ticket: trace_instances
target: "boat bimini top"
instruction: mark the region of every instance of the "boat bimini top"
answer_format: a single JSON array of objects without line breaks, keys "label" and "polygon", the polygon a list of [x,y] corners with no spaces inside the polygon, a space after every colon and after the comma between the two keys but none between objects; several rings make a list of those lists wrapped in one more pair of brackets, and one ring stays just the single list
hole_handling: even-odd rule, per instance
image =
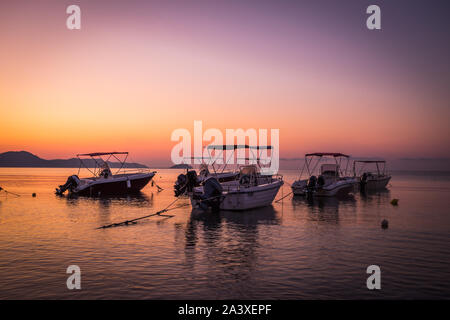
[{"label": "boat bimini top", "polygon": [[[114,174],[118,174],[123,168],[125,164],[128,157],[129,152],[119,152],[115,151],[113,152],[101,152],[81,154],[77,154],[77,158],[80,160],[80,164],[77,175],[79,174],[82,166],[86,168],[90,172],[92,173],[94,177],[101,175],[102,171],[108,163],[112,156],[116,160],[120,163],[119,169]],[[94,166],[93,168],[86,164],[86,158],[89,158],[94,161]],[[120,159],[119,155],[125,155],[124,159]],[[108,156],[104,158],[104,156]]]},{"label": "boat bimini top", "polygon": [[[236,156],[236,160],[239,162],[240,160],[249,161],[248,164],[256,164],[260,170],[264,167],[260,164],[268,165],[272,160],[272,155],[262,158],[263,152],[264,150],[268,151],[273,149],[273,146],[269,145],[262,145],[264,146],[257,145],[237,144],[232,145],[208,145],[206,148],[211,158],[216,160],[225,157],[225,163],[222,172],[236,154],[236,150],[249,150],[249,157],[240,158]],[[230,150],[232,151],[229,157],[224,152]],[[215,152],[214,156],[210,153]],[[257,152],[257,154],[254,153]]]},{"label": "boat bimini top", "polygon": [[[346,154],[340,153],[318,152],[314,153],[309,153],[305,154],[305,162],[300,174],[300,178],[302,176],[305,169],[308,176],[312,176],[321,162],[322,162],[323,158],[333,158],[335,161],[335,163],[323,163],[320,167],[320,174],[331,175],[338,177],[341,176],[345,176],[348,169],[349,161],[350,156]],[[344,170],[341,170],[343,162],[345,162],[345,166]]]},{"label": "boat bimini top", "polygon": [[[354,176],[360,175],[364,169],[367,163],[368,164],[375,164],[377,171],[377,175],[382,176],[386,175],[386,160],[354,160],[353,163],[353,170]],[[357,165],[358,163],[362,164],[360,168],[359,172],[356,172]]]}]

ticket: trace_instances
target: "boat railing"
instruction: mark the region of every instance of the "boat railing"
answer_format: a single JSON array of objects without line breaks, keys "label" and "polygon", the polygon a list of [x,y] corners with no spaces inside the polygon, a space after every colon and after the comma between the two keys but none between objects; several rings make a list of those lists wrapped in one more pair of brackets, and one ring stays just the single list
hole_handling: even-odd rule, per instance
[{"label": "boat railing", "polygon": [[152,169],[148,168],[122,168],[122,169],[114,173],[113,174],[113,175],[124,174],[128,174],[145,173],[149,173],[154,172]]}]

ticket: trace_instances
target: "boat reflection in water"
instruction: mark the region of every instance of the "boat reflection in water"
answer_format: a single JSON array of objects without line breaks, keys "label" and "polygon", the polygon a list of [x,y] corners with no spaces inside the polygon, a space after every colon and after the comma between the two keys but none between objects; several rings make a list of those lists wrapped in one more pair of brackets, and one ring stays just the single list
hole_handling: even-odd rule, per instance
[{"label": "boat reflection in water", "polygon": [[[273,241],[270,234],[260,234],[260,226],[272,225],[276,226],[281,224],[277,211],[271,206],[247,211],[243,214],[231,211],[220,211],[215,213],[196,211],[192,212],[185,228],[184,239],[185,266],[189,269],[189,273],[194,277],[195,271],[201,273],[201,277],[207,277],[206,281],[209,286],[220,285],[223,292],[223,286],[229,286],[234,288],[239,287],[241,282],[243,287],[248,287],[248,281],[252,280],[261,252],[260,248]],[[203,267],[209,271],[202,273]],[[267,232],[267,227],[262,228]]]},{"label": "boat reflection in water", "polygon": [[360,201],[359,205],[364,208],[367,207],[372,208],[373,206],[377,207],[382,206],[386,206],[391,200],[391,193],[389,189],[376,190],[372,190],[368,189],[370,190],[361,190],[360,197]]},{"label": "boat reflection in water", "polygon": [[318,209],[320,211],[325,211],[330,209],[338,211],[340,205],[351,206],[356,206],[356,201],[355,197],[351,194],[345,196],[339,197],[313,197],[295,196],[291,199],[294,207],[306,207],[312,210]]},{"label": "boat reflection in water", "polygon": [[103,196],[92,198],[94,197],[86,197],[75,194],[61,195],[60,198],[62,200],[66,200],[68,206],[75,206],[83,202],[93,204],[91,203],[95,202],[99,203],[100,207],[106,208],[111,206],[112,204],[117,205],[122,205],[128,207],[140,207],[147,208],[152,206],[153,198],[153,192],[149,196],[141,191],[136,193],[120,196]]},{"label": "boat reflection in water", "polygon": [[340,220],[339,214],[341,208],[345,208],[345,214],[348,215],[350,214],[355,215],[357,202],[355,198],[352,194],[339,197],[314,197],[294,196],[292,199],[292,204],[295,211],[302,212],[307,212],[307,220],[312,221],[323,221],[337,224]]},{"label": "boat reflection in water", "polygon": [[112,216],[117,216],[117,219],[121,219],[120,214],[124,217],[132,217],[141,213],[143,209],[147,210],[153,207],[153,193],[147,194],[140,192],[121,196],[86,197],[75,194],[62,195],[56,198],[60,201],[65,201],[68,209],[66,212],[71,219],[81,219],[87,214],[83,209],[90,211],[93,207],[98,207],[96,218],[98,225],[106,225],[113,222]]}]

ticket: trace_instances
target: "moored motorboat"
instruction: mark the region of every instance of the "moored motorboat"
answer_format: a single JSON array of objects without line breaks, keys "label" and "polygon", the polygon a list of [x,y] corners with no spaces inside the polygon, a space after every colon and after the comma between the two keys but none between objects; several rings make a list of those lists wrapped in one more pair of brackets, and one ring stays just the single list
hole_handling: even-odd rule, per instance
[{"label": "moored motorboat", "polygon": [[[300,178],[294,182],[291,186],[292,191],[294,195],[322,196],[326,197],[335,196],[344,196],[354,192],[357,184],[356,178],[348,176],[346,174],[348,166],[349,156],[341,153],[311,153],[305,155],[305,163],[300,175]],[[316,169],[324,158],[333,158],[336,163],[325,163],[320,166],[318,176],[314,175]],[[310,177],[306,179],[301,177],[304,172]],[[346,165],[344,170],[340,169],[344,161]]]},{"label": "moored motorboat", "polygon": [[[358,181],[361,191],[372,190],[380,190],[385,189],[392,177],[386,172],[386,160],[354,160],[353,165],[353,169],[354,175]],[[371,164],[376,166],[376,172],[372,171],[366,169],[366,166]],[[360,166],[358,169],[358,164]]]},{"label": "moored motorboat", "polygon": [[[77,156],[80,161],[80,167],[77,174],[69,177],[64,185],[60,185],[56,190],[56,194],[62,195],[67,190],[71,195],[88,196],[96,196],[119,195],[129,194],[138,192],[150,182],[156,172],[144,168],[123,171],[126,165],[126,159],[129,152],[111,152],[101,153],[78,154]],[[113,174],[107,161],[112,157],[116,158],[120,166],[118,170]],[[93,176],[85,178],[81,178],[78,176],[83,165]],[[84,157],[90,157],[94,162],[94,168],[90,168],[83,161]],[[126,155],[124,160],[119,160],[118,155]],[[108,156],[107,160],[102,159],[103,156]]]},{"label": "moored motorboat", "polygon": [[214,209],[242,211],[271,205],[276,195],[283,184],[282,176],[276,175],[262,175],[258,173],[256,166],[250,165],[241,167],[239,179],[222,183],[218,183],[217,179],[212,177],[207,179],[202,186],[195,187],[190,195],[191,203],[193,208],[199,207],[205,210],[210,206]]},{"label": "moored motorboat", "polygon": [[[279,190],[283,184],[282,176],[275,173],[265,167],[261,166],[261,162],[267,165],[273,160],[270,158],[262,158],[262,151],[266,151],[272,150],[272,146],[227,145],[211,145],[207,148],[215,150],[231,150],[231,155],[225,163],[227,165],[232,157],[236,156],[235,151],[239,149],[245,149],[246,152],[252,153],[254,158],[241,158],[243,161],[234,172],[238,174],[226,181],[218,179],[220,177],[207,174],[203,180],[199,179],[195,171],[188,171],[186,175],[186,193],[190,196],[192,207],[204,210],[211,208],[214,210],[245,210],[267,206],[271,204]],[[254,150],[261,151],[259,155],[253,154]],[[221,172],[226,172],[224,167]],[[250,161],[249,165],[246,161]]]}]

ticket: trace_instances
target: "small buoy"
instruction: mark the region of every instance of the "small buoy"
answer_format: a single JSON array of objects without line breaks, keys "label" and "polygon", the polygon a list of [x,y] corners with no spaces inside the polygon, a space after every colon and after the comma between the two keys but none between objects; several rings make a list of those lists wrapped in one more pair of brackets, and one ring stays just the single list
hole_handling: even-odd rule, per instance
[{"label": "small buoy", "polygon": [[388,228],[388,224],[389,224],[387,220],[385,218],[381,223],[381,225],[382,229],[386,229]]},{"label": "small buoy", "polygon": [[390,203],[391,203],[391,205],[397,206],[398,204],[399,199],[392,199]]},{"label": "small buoy", "polygon": [[36,193],[32,193],[32,197],[36,197]]}]

